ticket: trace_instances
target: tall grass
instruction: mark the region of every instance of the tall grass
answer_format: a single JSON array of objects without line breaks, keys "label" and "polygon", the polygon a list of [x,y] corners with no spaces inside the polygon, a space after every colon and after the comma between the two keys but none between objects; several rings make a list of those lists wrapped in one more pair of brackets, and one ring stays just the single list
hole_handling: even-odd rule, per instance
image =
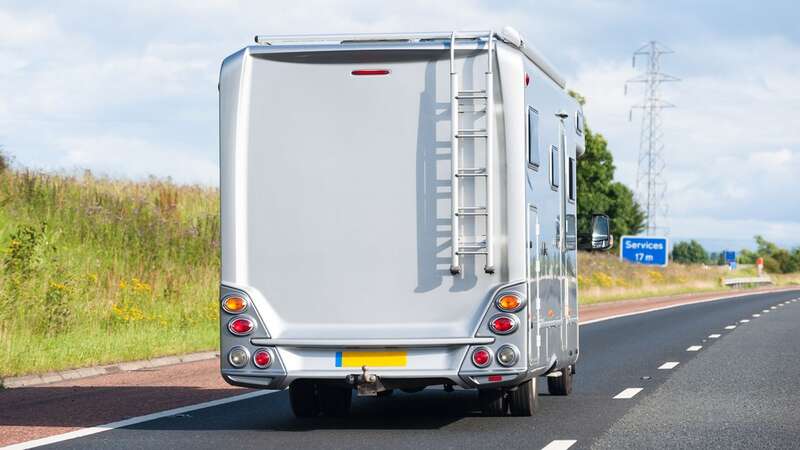
[{"label": "tall grass", "polygon": [[[618,256],[604,253],[588,253],[580,252],[578,256],[580,301],[583,305],[609,301],[698,292],[726,290],[722,283],[725,277],[751,277],[756,275],[756,270],[751,267],[745,267],[732,272],[725,266],[688,265],[672,263],[666,267],[654,267],[631,264],[620,260]],[[800,284],[800,274],[771,276],[776,285]]]},{"label": "tall grass", "polygon": [[120,181],[94,177],[88,172],[81,177],[48,174],[25,170],[0,172],[0,244],[2,263],[0,274],[0,376],[5,376],[203,349],[214,348],[217,341],[217,304],[219,257],[219,197],[216,189],[197,186],[178,186],[168,181],[153,179],[143,182]]}]

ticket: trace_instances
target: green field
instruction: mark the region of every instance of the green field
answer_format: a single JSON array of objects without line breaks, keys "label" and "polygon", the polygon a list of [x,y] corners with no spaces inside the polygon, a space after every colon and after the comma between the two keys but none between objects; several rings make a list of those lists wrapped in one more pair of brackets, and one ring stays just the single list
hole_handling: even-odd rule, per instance
[{"label": "green field", "polygon": [[44,174],[27,171],[7,171],[0,174],[0,244],[2,263],[0,274],[0,377],[216,348],[218,339],[217,308],[219,260],[219,199],[217,189],[194,186],[181,186],[155,179],[143,182],[130,182],[95,178],[88,173],[80,177]]},{"label": "green field", "polygon": [[[23,171],[0,171],[0,322],[0,377],[34,373],[218,348],[219,198],[216,188],[177,185],[161,180],[134,182],[96,178],[88,173],[78,177]],[[724,268],[674,265],[664,269],[630,266],[611,254],[583,254],[579,255],[581,302],[585,303],[698,291],[721,290],[720,278],[729,274]],[[778,278],[782,284],[799,282],[797,276],[788,275]]]}]

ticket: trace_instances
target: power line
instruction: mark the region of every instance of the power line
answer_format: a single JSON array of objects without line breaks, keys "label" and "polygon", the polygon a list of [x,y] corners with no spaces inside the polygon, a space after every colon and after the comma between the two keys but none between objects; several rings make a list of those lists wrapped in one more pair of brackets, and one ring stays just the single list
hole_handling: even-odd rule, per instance
[{"label": "power line", "polygon": [[641,125],[639,155],[636,182],[636,193],[640,203],[644,207],[646,216],[646,235],[656,235],[661,231],[667,234],[668,229],[660,223],[668,217],[668,206],[665,199],[667,183],[663,175],[665,166],[661,111],[665,108],[671,108],[675,106],[661,98],[660,88],[662,83],[680,81],[678,78],[661,72],[661,55],[675,53],[661,43],[652,40],[635,51],[631,62],[635,69],[638,60],[643,57],[646,61],[646,67],[644,72],[626,81],[625,86],[626,96],[629,83],[640,83],[644,85],[642,102],[632,105],[629,114],[629,120],[632,120],[634,108],[643,110]]}]

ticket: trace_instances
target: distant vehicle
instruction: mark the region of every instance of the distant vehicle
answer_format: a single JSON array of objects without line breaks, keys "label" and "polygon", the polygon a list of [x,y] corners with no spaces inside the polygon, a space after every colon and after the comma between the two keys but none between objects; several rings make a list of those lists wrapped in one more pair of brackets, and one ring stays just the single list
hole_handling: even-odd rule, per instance
[{"label": "distant vehicle", "polygon": [[[576,159],[584,150],[582,107],[566,93],[563,77],[512,28],[500,32],[459,32],[361,35],[265,36],[223,61],[219,82],[222,239],[221,312],[221,374],[230,385],[289,390],[291,405],[297,417],[347,414],[354,388],[359,395],[380,395],[396,389],[412,392],[434,385],[477,389],[486,415],[531,415],[536,408],[536,376],[547,376],[550,393],[569,395],[579,350],[576,268]],[[597,215],[588,248],[609,248],[608,217]]]}]

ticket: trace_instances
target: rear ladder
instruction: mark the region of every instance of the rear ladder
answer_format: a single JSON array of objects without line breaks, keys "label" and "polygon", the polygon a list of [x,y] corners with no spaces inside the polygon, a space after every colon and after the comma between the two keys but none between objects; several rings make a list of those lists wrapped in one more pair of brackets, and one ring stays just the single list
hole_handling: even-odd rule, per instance
[{"label": "rear ladder", "polygon": [[[459,37],[455,31],[450,36],[450,86],[451,108],[451,221],[452,229],[451,234],[452,248],[450,272],[455,275],[461,272],[461,255],[482,255],[486,257],[484,269],[486,273],[494,273],[494,244],[493,223],[494,215],[492,185],[493,179],[494,111],[493,90],[492,50],[494,33],[490,31],[486,37],[488,62],[485,78],[485,90],[460,90],[459,74],[455,68],[455,42]],[[485,139],[485,167],[464,168],[460,166],[459,143],[461,139]],[[486,129],[461,129],[459,117],[462,100],[484,100]],[[486,205],[461,205],[460,200],[460,178],[484,178]],[[472,242],[465,242],[460,233],[460,218],[467,216],[484,217],[486,234],[484,241]]]}]

